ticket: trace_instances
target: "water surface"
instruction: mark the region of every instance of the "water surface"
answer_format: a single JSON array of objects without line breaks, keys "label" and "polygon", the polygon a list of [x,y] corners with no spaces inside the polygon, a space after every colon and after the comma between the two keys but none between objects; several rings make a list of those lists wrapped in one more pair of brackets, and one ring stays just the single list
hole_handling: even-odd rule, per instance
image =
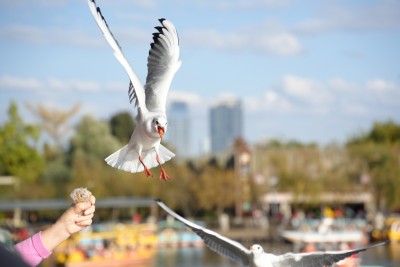
[{"label": "water surface", "polygon": [[[145,267],[236,267],[240,266],[215,253],[206,247],[196,248],[189,247],[187,248],[162,248],[157,251],[157,260],[148,266],[142,266]],[[374,248],[360,254],[361,266],[366,267],[378,266],[387,267],[400,267],[400,243],[392,243],[384,246]],[[293,249],[290,244],[282,244],[263,244],[264,250],[274,253],[279,254],[287,252]]]}]

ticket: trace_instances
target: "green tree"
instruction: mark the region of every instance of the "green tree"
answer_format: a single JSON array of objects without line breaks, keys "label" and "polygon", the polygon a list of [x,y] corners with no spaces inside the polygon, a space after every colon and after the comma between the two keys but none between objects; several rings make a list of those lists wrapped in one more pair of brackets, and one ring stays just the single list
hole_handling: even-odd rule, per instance
[{"label": "green tree", "polygon": [[100,121],[88,115],[83,117],[80,121],[77,126],[75,135],[72,137],[70,145],[70,154],[74,160],[82,160],[87,163],[91,163],[100,161],[104,162],[104,158],[116,150],[120,148],[121,144],[119,143],[117,139],[112,136],[109,126],[106,122]]},{"label": "green tree", "polygon": [[0,127],[0,175],[9,175],[19,177],[21,180],[21,186],[37,181],[44,165],[43,157],[37,152],[37,142],[40,136],[40,132],[39,127],[32,125],[25,124],[19,114],[17,106],[14,102],[11,102],[8,111],[8,121]]},{"label": "green tree", "polygon": [[399,125],[392,121],[382,122],[384,123],[378,122],[374,123],[373,127],[369,131],[358,136],[352,138],[348,141],[348,145],[371,142],[374,143],[389,143],[391,144],[396,143],[400,143],[400,125]]},{"label": "green tree", "polygon": [[225,170],[219,166],[211,165],[206,165],[202,172],[196,180],[191,183],[193,189],[193,193],[198,203],[199,208],[202,208],[207,210],[216,209],[216,213],[219,215],[223,213],[225,208],[232,207],[234,206],[235,179],[234,174],[234,170]]},{"label": "green tree", "polygon": [[107,156],[121,147],[121,145],[115,137],[111,135],[111,131],[107,122],[101,121],[87,115],[81,118],[76,128],[75,134],[70,141],[70,148],[68,154],[69,159],[72,169],[72,179],[67,190],[70,190],[74,187],[86,186],[93,189],[93,193],[100,197],[109,196],[113,195],[116,191],[114,187],[120,182],[119,175],[122,175],[122,172],[107,165],[104,160]]},{"label": "green tree", "polygon": [[358,137],[351,139],[347,144],[347,148],[351,156],[355,169],[352,174],[359,177],[369,177],[368,183],[371,191],[375,194],[378,208],[382,210],[392,209],[400,207],[400,144],[400,125],[390,121],[383,123],[375,123],[370,131],[364,133]]},{"label": "green tree", "polygon": [[122,144],[125,144],[129,142],[132,133],[135,127],[134,121],[130,113],[128,112],[121,112],[111,117],[109,124],[110,122],[111,131],[112,135],[116,137]]}]

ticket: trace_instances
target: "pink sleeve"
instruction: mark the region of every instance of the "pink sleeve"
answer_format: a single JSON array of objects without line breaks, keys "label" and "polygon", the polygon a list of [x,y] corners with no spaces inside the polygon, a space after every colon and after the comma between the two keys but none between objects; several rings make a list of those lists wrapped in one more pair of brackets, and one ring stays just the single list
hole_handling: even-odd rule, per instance
[{"label": "pink sleeve", "polygon": [[27,239],[16,244],[15,248],[21,256],[25,262],[31,266],[35,266],[39,264],[43,259],[48,257],[51,253],[51,251],[48,251],[44,246],[42,242],[41,236],[41,232],[39,232]]}]

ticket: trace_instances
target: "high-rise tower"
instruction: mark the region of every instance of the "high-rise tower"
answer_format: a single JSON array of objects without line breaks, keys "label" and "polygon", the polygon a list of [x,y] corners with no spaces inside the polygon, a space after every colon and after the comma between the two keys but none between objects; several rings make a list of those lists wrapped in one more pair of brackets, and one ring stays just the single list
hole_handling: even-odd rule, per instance
[{"label": "high-rise tower", "polygon": [[242,137],[242,110],[241,101],[236,99],[224,99],[217,102],[211,107],[209,115],[210,122],[211,152],[214,153],[223,152],[233,143],[236,138]]},{"label": "high-rise tower", "polygon": [[168,115],[168,130],[167,139],[168,143],[176,149],[176,156],[182,158],[189,156],[191,153],[190,126],[190,115],[188,106],[185,102],[179,101],[175,101],[170,104]]}]

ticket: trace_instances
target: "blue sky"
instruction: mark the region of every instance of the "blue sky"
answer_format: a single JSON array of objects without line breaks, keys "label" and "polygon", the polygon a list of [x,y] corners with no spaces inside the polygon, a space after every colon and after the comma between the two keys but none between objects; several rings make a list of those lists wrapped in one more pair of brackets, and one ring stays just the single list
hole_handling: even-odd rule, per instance
[{"label": "blue sky", "polygon": [[[271,138],[294,139],[325,144],[335,141],[340,143],[361,130],[368,130],[373,122],[391,119],[400,124],[400,0],[312,0],[308,1],[290,0],[200,0],[194,1],[172,0],[167,1],[149,0],[96,0],[111,29],[136,73],[144,82],[147,71],[147,56],[152,34],[159,18],[167,18],[175,24],[180,38],[182,66],[175,76],[169,94],[169,100],[184,100],[190,104],[192,123],[192,153],[196,153],[201,143],[208,135],[208,111],[213,102],[222,97],[239,97],[244,103],[244,134],[249,143],[254,143]],[[9,101],[16,100],[27,122],[37,120],[24,107],[25,102],[67,109],[79,102],[82,106],[79,116],[89,113],[99,118],[107,118],[120,111],[134,111],[128,100],[128,76],[113,55],[111,49],[98,29],[85,0],[55,0],[15,1],[0,0],[0,123],[4,122]]]}]

